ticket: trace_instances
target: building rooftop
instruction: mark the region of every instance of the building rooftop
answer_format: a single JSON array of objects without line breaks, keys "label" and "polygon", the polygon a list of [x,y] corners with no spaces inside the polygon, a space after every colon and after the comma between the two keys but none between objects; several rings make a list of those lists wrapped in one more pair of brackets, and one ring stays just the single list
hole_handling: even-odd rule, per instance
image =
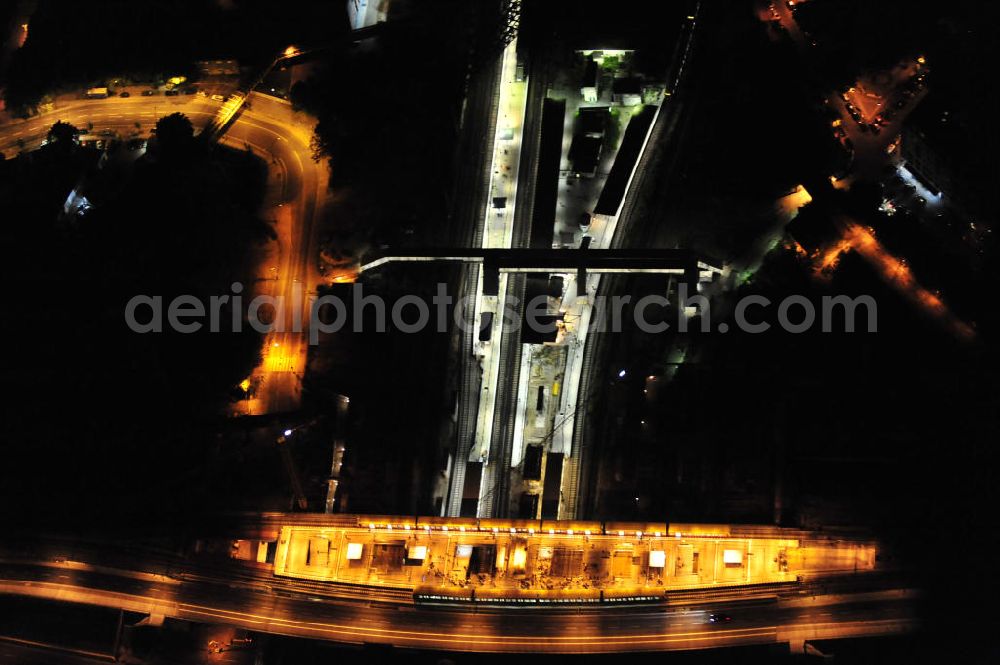
[{"label": "building rooftop", "polygon": [[612,88],[613,94],[640,94],[642,91],[642,83],[640,79],[635,77],[622,77],[613,79]]},{"label": "building rooftop", "polygon": [[577,121],[576,133],[588,136],[602,136],[605,132],[610,118],[609,107],[603,106],[598,107],[587,107],[579,109],[579,113]]},{"label": "building rooftop", "polygon": [[640,112],[631,118],[612,167],[594,210],[595,214],[610,216],[617,215],[623,201],[627,186],[633,170],[638,159],[656,111],[656,106],[644,106]]},{"label": "building rooftop", "polygon": [[559,171],[562,147],[564,119],[566,105],[564,100],[545,99],[543,106],[540,144],[537,167],[529,246],[533,248],[551,248],[555,225],[555,218],[558,193]]},{"label": "building rooftop", "polygon": [[595,174],[600,155],[603,139],[599,137],[577,134],[573,139],[568,155],[574,172],[585,174]]}]

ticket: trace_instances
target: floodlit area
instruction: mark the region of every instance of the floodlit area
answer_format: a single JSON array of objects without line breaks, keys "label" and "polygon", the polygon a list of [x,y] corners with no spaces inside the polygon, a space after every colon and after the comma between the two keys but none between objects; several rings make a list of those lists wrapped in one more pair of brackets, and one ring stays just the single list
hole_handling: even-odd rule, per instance
[{"label": "floodlit area", "polygon": [[882,279],[909,301],[915,304],[924,312],[940,322],[959,339],[970,340],[976,337],[974,328],[954,315],[939,295],[922,286],[913,274],[905,258],[900,258],[889,252],[875,236],[874,230],[851,221],[843,223],[842,237],[831,246],[815,253],[813,259],[815,273],[821,277],[829,276],[838,266],[841,256],[851,250],[855,251],[876,269]]},{"label": "floodlit area", "polygon": [[[517,42],[515,38],[504,50],[496,124],[490,175],[489,195],[483,219],[483,248],[510,248],[512,242],[514,213],[517,202],[517,177],[525,110],[527,82],[517,80]],[[467,461],[475,462],[489,460],[500,371],[502,316],[493,316],[489,342],[478,344],[475,350],[482,372],[474,441]],[[501,274],[498,296],[484,296],[483,274],[480,270],[476,296],[475,321],[481,327],[484,312],[505,312],[507,274]]]},{"label": "floodlit area", "polygon": [[442,593],[471,588],[502,596],[585,596],[599,592],[625,594],[660,594],[670,590],[797,581],[799,576],[875,571],[878,544],[866,539],[833,538],[823,534],[769,527],[745,527],[718,525],[483,520],[444,518],[394,518],[357,516],[357,527],[287,526],[281,528],[274,563],[274,575],[324,581],[412,588]]}]

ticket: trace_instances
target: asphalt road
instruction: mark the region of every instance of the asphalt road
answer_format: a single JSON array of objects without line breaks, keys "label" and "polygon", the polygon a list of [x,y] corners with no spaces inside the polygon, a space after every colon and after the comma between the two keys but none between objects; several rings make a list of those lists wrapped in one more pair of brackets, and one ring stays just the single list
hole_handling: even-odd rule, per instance
[{"label": "asphalt road", "polygon": [[[722,607],[618,607],[567,611],[527,609],[476,610],[415,607],[407,604],[348,602],[284,590],[276,583],[231,583],[223,579],[178,580],[109,570],[89,571],[36,563],[0,564],[0,592],[129,609],[206,623],[221,623],[257,631],[351,643],[381,643],[399,646],[453,651],[588,653],[709,648],[782,642],[812,638],[897,633],[913,628],[915,620],[908,600],[894,597],[816,605],[759,601]],[[708,623],[707,616],[716,610],[731,614],[733,622],[719,625]]]},{"label": "asphalt road", "polygon": [[318,255],[315,230],[320,198],[327,187],[327,172],[324,165],[314,162],[309,144],[311,130],[295,123],[290,107],[283,101],[255,94],[250,97],[252,109],[245,109],[223,139],[228,143],[244,142],[270,163],[271,174],[284,179],[282,196],[271,204],[279,237],[277,265],[268,266],[266,277],[277,279],[271,294],[283,297],[285,305],[283,324],[267,336],[263,363],[256,373],[262,380],[258,389],[256,414],[291,411],[299,407],[301,380],[306,366],[309,314],[306,307],[310,294],[314,294],[319,280],[315,259]]},{"label": "asphalt road", "polygon": [[160,117],[176,112],[186,113],[196,127],[204,125],[220,106],[219,102],[200,95],[181,95],[173,97],[133,95],[127,98],[111,97],[104,99],[72,99],[64,96],[57,99],[54,109],[24,120],[11,120],[0,124],[0,150],[10,158],[17,154],[21,149],[30,150],[38,147],[52,125],[60,120],[73,124],[82,130],[86,130],[89,123],[93,123],[93,132],[107,129],[119,131],[124,135],[134,131],[141,131],[145,136]]},{"label": "asphalt road", "polygon": [[[277,250],[267,265],[261,266],[256,286],[245,285],[244,303],[257,293],[283,297],[286,304],[283,330],[276,330],[268,334],[263,351],[264,361],[254,374],[258,382],[256,398],[239,404],[239,409],[256,415],[294,410],[299,404],[302,376],[306,363],[308,312],[301,313],[301,325],[293,325],[293,303],[306,303],[319,281],[314,258],[318,255],[314,230],[320,200],[326,188],[328,174],[325,165],[313,161],[310,146],[312,126],[308,120],[293,112],[286,101],[253,94],[247,107],[220,142],[241,149],[248,148],[267,162],[269,171],[269,195],[264,215],[275,219],[278,238]],[[9,156],[38,147],[52,125],[59,119],[96,134],[106,130],[117,132],[121,137],[138,136],[147,137],[159,118],[174,112],[185,113],[197,128],[205,126],[215,115],[222,103],[200,95],[182,95],[174,97],[133,95],[127,98],[113,97],[98,100],[59,98],[55,109],[25,120],[8,121],[0,125],[0,150]]]}]

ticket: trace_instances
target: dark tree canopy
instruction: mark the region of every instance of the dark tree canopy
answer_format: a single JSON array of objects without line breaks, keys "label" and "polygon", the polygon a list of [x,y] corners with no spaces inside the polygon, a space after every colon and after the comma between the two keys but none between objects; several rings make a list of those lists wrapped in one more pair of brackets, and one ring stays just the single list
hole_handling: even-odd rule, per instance
[{"label": "dark tree canopy", "polygon": [[47,138],[50,143],[56,143],[62,145],[69,145],[75,143],[81,131],[73,125],[63,121],[57,121],[50,129]]},{"label": "dark tree canopy", "polygon": [[188,117],[182,113],[176,112],[159,119],[156,124],[155,131],[157,149],[162,156],[167,159],[179,158],[189,154],[192,148],[194,137],[193,125]]},{"label": "dark tree canopy", "polygon": [[[414,234],[426,241],[442,231],[446,201],[465,77],[471,62],[470,43],[479,40],[486,51],[495,56],[497,49],[490,41],[497,17],[487,3],[470,3],[463,0],[440,0],[415,7],[404,26],[388,24],[380,37],[378,52],[338,47],[325,52],[313,76],[296,83],[289,92],[292,103],[319,118],[312,147],[317,156],[330,156],[331,186],[351,188],[351,218],[380,241],[394,242]],[[416,75],[414,54],[419,52],[426,75]]]},{"label": "dark tree canopy", "polygon": [[[125,325],[125,303],[138,294],[161,296],[165,304],[180,294],[193,294],[203,301],[228,291],[233,281],[247,283],[257,264],[256,249],[273,237],[273,228],[259,216],[267,167],[249,152],[218,147],[192,151],[182,160],[165,160],[150,152],[130,162],[126,146],[111,141],[102,152],[83,144],[66,151],[59,146],[76,132],[70,124],[56,123],[51,134],[63,138],[0,164],[0,206],[15,223],[0,225],[0,245],[18,249],[9,268],[15,279],[10,309],[19,313],[0,322],[6,339],[19,339],[19,353],[7,355],[3,376],[18,385],[0,425],[0,440],[21,442],[0,469],[0,505],[29,504],[18,518],[54,507],[66,515],[66,506],[91,514],[179,510],[187,499],[177,487],[203,461],[210,428],[228,401],[230,392],[257,364],[262,341],[254,330],[192,333],[136,334]],[[196,144],[188,119],[174,115],[160,121],[165,135],[175,142]],[[66,220],[63,205],[72,190],[93,204],[85,215]],[[21,473],[25,469],[45,469],[45,483]],[[133,502],[120,504],[126,494]]]}]

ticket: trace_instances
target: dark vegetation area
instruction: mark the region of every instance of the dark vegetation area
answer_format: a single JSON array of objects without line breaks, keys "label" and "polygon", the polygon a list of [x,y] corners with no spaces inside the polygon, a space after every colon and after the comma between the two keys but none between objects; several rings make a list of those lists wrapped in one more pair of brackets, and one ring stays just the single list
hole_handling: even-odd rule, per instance
[{"label": "dark vegetation area", "polygon": [[291,43],[302,46],[324,43],[347,32],[344,4],[311,0],[292,0],[278,3],[265,0],[233,0],[225,3],[214,0],[108,0],[98,3],[40,0],[30,23],[29,39],[10,61],[4,97],[11,110],[30,110],[47,93],[90,86],[118,77],[150,82],[174,75],[195,75],[194,61],[236,57],[243,66],[263,66]]},{"label": "dark vegetation area", "polygon": [[[182,519],[188,509],[252,508],[251,495],[275,509],[274,497],[289,489],[266,426],[241,433],[217,421],[233,388],[258,361],[258,335],[135,335],[123,325],[124,302],[137,293],[161,294],[165,304],[177,294],[228,294],[230,283],[250,276],[256,245],[271,238],[271,228],[257,218],[265,167],[247,153],[203,149],[185,118],[162,120],[149,155],[138,159],[113,157],[98,168],[99,153],[74,143],[72,128],[58,127],[49,146],[5,163],[4,200],[18,225],[3,227],[5,246],[26,247],[14,273],[41,283],[18,291],[23,318],[10,330],[23,352],[8,361],[10,380],[22,387],[6,406],[12,415],[4,438],[21,442],[5,467],[12,472],[3,494],[31,508],[20,516],[26,523],[39,513],[63,521],[70,496],[86,517],[113,513],[119,527],[140,513],[149,524]],[[294,102],[319,116],[316,153],[331,156],[334,224],[325,245],[337,252],[369,244],[430,244],[446,242],[455,148],[465,83],[497,49],[498,4],[454,2],[398,2],[401,24],[357,48],[336,42],[346,27],[343,6],[324,3],[106,3],[97,8],[41,2],[31,22],[30,48],[20,49],[9,73],[7,95],[11,103],[27,109],[48,91],[98,83],[109,76],[149,77],[188,72],[197,58],[238,57],[243,66],[266,62],[287,44],[326,46],[309,57],[315,76],[295,88]],[[448,338],[433,334],[356,334],[317,351],[304,408],[322,412],[336,393],[351,394],[354,427],[346,471],[353,507],[385,510],[426,508],[430,494],[416,459],[437,465],[436,433],[442,414],[441,381]],[[329,471],[329,432],[323,423],[305,438],[319,443],[293,446],[309,491]],[[375,286],[387,299],[433,287],[435,275],[393,275]],[[74,221],[58,213],[69,191],[81,182],[91,210]],[[68,292],[74,297],[56,305],[39,294]]]},{"label": "dark vegetation area", "polygon": [[[988,161],[994,136],[982,111],[995,105],[995,96],[983,83],[984,63],[993,62],[996,41],[978,31],[991,17],[986,5],[961,2],[947,8],[909,3],[842,3],[808,2],[795,9],[805,28],[815,27],[814,63],[802,60],[786,40],[770,44],[753,14],[723,16],[695,57],[694,119],[682,143],[678,182],[665,193],[659,244],[674,242],[727,255],[763,233],[774,219],[768,203],[803,181],[828,204],[876,227],[885,248],[906,259],[922,286],[940,290],[958,316],[976,323],[977,342],[964,344],[888,286],[860,255],[843,256],[831,282],[817,281],[795,252],[779,245],[738,295],[762,294],[774,301],[798,293],[817,303],[822,295],[872,295],[879,305],[877,334],[738,333],[722,301],[713,304],[713,322],[729,321],[730,333],[649,336],[633,330],[615,338],[605,380],[591,407],[597,433],[607,441],[598,517],[629,514],[639,519],[769,522],[809,526],[857,525],[870,527],[886,545],[884,556],[906,566],[929,593],[923,606],[928,627],[917,641],[925,658],[938,657],[945,648],[949,659],[983,663],[976,640],[956,644],[966,619],[954,610],[990,601],[977,582],[992,574],[997,494],[991,475],[998,462],[995,444],[998,407],[995,293],[998,281],[996,240],[986,246],[979,271],[948,251],[910,216],[883,219],[875,210],[881,197],[877,185],[856,185],[848,195],[834,193],[822,182],[838,165],[818,92],[850,84],[860,73],[924,53],[931,64],[930,89],[981,118],[982,141],[977,149],[955,145],[974,162]],[[641,279],[632,284],[633,297],[665,288]],[[626,381],[613,379],[618,366],[630,369]],[[978,176],[992,178],[996,168],[986,164]],[[658,377],[649,393],[644,393],[648,374]]]},{"label": "dark vegetation area", "polygon": [[[253,249],[272,239],[273,229],[258,216],[266,173],[263,163],[248,153],[208,147],[193,138],[189,120],[177,113],[158,122],[158,139],[142,157],[120,143],[99,166],[98,152],[74,142],[75,129],[63,123],[54,127],[47,146],[0,164],[0,204],[7,214],[0,230],[12,278],[3,329],[9,347],[3,361],[6,385],[2,434],[6,454],[0,503],[13,519],[54,519],[65,529],[103,519],[107,514],[152,516],[177,510],[191,499],[191,472],[198,466],[208,429],[231,389],[256,365],[261,339],[253,330],[222,334],[168,332],[144,335],[131,332],[123,319],[127,301],[137,294],[161,295],[165,307],[176,295],[192,294],[206,302],[209,295],[230,293],[230,284],[252,275]],[[64,216],[63,203],[75,187],[93,206],[81,216]],[[150,315],[141,308],[140,321]]]},{"label": "dark vegetation area", "polygon": [[330,244],[342,243],[345,237],[353,237],[359,243],[427,246],[447,242],[442,233],[447,227],[449,185],[454,171],[454,148],[460,124],[466,75],[475,70],[479,50],[496,53],[497,5],[491,2],[471,3],[458,0],[402,4],[400,19],[385,25],[376,41],[333,48],[318,60],[317,74],[292,86],[291,102],[319,118],[313,146],[317,154],[331,157],[331,187],[343,193],[330,215],[340,221]]},{"label": "dark vegetation area", "polygon": [[859,73],[889,68],[901,59],[923,54],[934,60],[937,56],[962,50],[955,43],[936,50],[934,44],[942,44],[941,36],[958,36],[954,29],[961,24],[974,30],[969,34],[963,26],[961,39],[973,37],[982,44],[987,24],[991,21],[987,6],[975,0],[957,0],[944,6],[931,3],[914,3],[903,0],[885,0],[874,3],[863,0],[849,0],[841,3],[805,2],[795,8],[796,21],[816,42],[814,57],[825,81],[832,87],[853,85]]},{"label": "dark vegetation area", "polygon": [[[93,512],[178,514],[207,494],[181,490],[194,485],[209,493],[205,478],[217,474],[252,480],[256,471],[233,475],[224,470],[242,456],[214,439],[215,419],[231,388],[256,364],[258,335],[134,335],[123,326],[124,303],[135,293],[205,296],[228,293],[230,283],[250,275],[254,245],[270,239],[271,229],[256,217],[264,175],[263,165],[248,155],[217,149],[208,153],[191,136],[191,124],[175,119],[161,123],[156,153],[127,165],[114,158],[97,170],[98,152],[75,145],[71,133],[41,150],[5,163],[4,200],[17,226],[4,226],[5,246],[26,248],[14,273],[37,282],[18,299],[20,353],[8,360],[10,380],[23,387],[8,403],[12,417],[6,438],[22,441],[5,469],[37,469],[49,479],[40,485],[34,474],[13,474],[4,494],[56,516],[70,496]],[[449,189],[466,75],[480,65],[476,58],[496,50],[497,3],[476,6],[460,1],[397,3],[403,24],[359,48],[337,42],[347,31],[343,5],[323,2],[153,2],[61,3],[42,0],[32,18],[29,40],[9,63],[5,94],[10,109],[28,111],[47,93],[101,83],[112,77],[153,81],[172,74],[193,75],[196,59],[238,58],[243,67],[264,64],[287,45],[328,47],[311,57],[317,75],[296,87],[294,101],[320,117],[316,153],[331,156],[335,199],[330,246],[341,250],[346,243],[441,243],[449,212]],[[443,364],[446,340],[373,334],[355,339],[367,362],[346,382],[334,360],[334,374],[314,376],[310,408],[320,408],[329,388],[352,389],[360,425],[351,466],[361,480],[357,503],[388,508],[408,503],[415,477],[405,468],[433,437],[440,415],[434,375]],[[59,211],[69,191],[82,181],[91,210],[77,220],[62,220]],[[212,506],[247,506],[239,498],[216,496]],[[51,303],[42,293],[73,293],[67,302]],[[381,287],[389,298],[402,286],[391,282]],[[237,493],[245,489],[231,482],[214,483]],[[410,397],[387,402],[387,389]],[[276,477],[257,479],[273,489]],[[399,468],[384,475],[387,460]]]},{"label": "dark vegetation area", "polygon": [[[927,594],[920,608],[927,625],[918,639],[927,656],[958,648],[974,656],[977,640],[956,644],[952,638],[963,630],[967,619],[954,609],[990,602],[979,582],[992,571],[997,491],[993,476],[999,460],[993,439],[1000,430],[995,342],[991,335],[972,345],[960,342],[896,294],[857,254],[844,255],[831,283],[816,282],[794,251],[780,249],[739,295],[764,295],[774,303],[789,295],[804,295],[817,305],[823,295],[873,296],[878,305],[878,333],[786,333],[778,329],[774,310],[756,310],[751,319],[769,322],[773,329],[763,334],[739,333],[726,310],[713,311],[715,322],[729,321],[730,331],[653,338],[633,331],[623,335],[593,408],[600,414],[597,433],[607,445],[601,469],[597,518],[621,517],[678,521],[770,523],[813,528],[866,527],[882,541],[882,560],[902,567]],[[681,366],[669,364],[679,356],[667,353],[672,340],[686,350]],[[610,371],[627,366],[628,378],[619,382]]]},{"label": "dark vegetation area", "polygon": [[687,148],[682,156],[673,157],[679,183],[670,205],[688,222],[661,225],[659,243],[680,242],[682,246],[695,246],[722,260],[730,260],[749,246],[774,220],[759,217],[762,207],[768,217],[774,200],[799,184],[812,173],[834,173],[842,161],[823,117],[811,111],[818,102],[798,83],[807,77],[807,69],[789,43],[771,43],[752,12],[734,13],[725,20],[708,16],[713,28],[702,35],[692,65],[705,75],[688,77],[682,96],[691,110],[686,114],[679,141]]},{"label": "dark vegetation area", "polygon": [[[292,88],[290,101],[318,117],[314,146],[318,155],[330,156],[332,203],[322,248],[329,254],[360,253],[370,248],[453,245],[458,241],[445,232],[478,223],[478,219],[452,221],[456,150],[467,77],[484,76],[482,61],[498,53],[498,3],[446,0],[394,4],[395,21],[386,25],[376,41],[332,50],[316,61],[316,73]],[[446,463],[440,458],[439,428],[447,407],[443,388],[449,337],[430,328],[418,334],[375,332],[371,318],[361,334],[347,330],[330,336],[311,358],[309,389],[316,396],[338,392],[350,396],[352,422],[341,490],[341,507],[351,512],[430,513],[434,473]],[[363,278],[365,293],[383,296],[389,309],[401,295],[419,294],[429,303],[437,282],[453,280],[453,268],[385,269]],[[339,291],[350,302],[349,290]]]},{"label": "dark vegetation area", "polygon": [[[432,494],[436,471],[445,467],[439,439],[440,425],[451,409],[443,392],[450,334],[436,331],[436,313],[432,308],[430,323],[417,333],[402,332],[389,324],[385,332],[376,332],[378,316],[371,305],[363,312],[362,333],[352,332],[355,322],[352,317],[342,331],[328,336],[311,359],[309,389],[318,399],[333,392],[350,396],[350,422],[341,489],[339,495],[340,508],[346,512],[376,514],[433,514]],[[401,297],[416,296],[431,304],[438,283],[451,279],[451,268],[427,266],[419,268],[383,269],[378,276],[359,285],[365,296],[377,295],[385,301],[386,319]],[[349,285],[332,291],[347,303],[353,302]],[[414,306],[407,306],[403,312],[404,321],[413,322],[417,316]],[[323,321],[331,320],[324,311]]]}]

